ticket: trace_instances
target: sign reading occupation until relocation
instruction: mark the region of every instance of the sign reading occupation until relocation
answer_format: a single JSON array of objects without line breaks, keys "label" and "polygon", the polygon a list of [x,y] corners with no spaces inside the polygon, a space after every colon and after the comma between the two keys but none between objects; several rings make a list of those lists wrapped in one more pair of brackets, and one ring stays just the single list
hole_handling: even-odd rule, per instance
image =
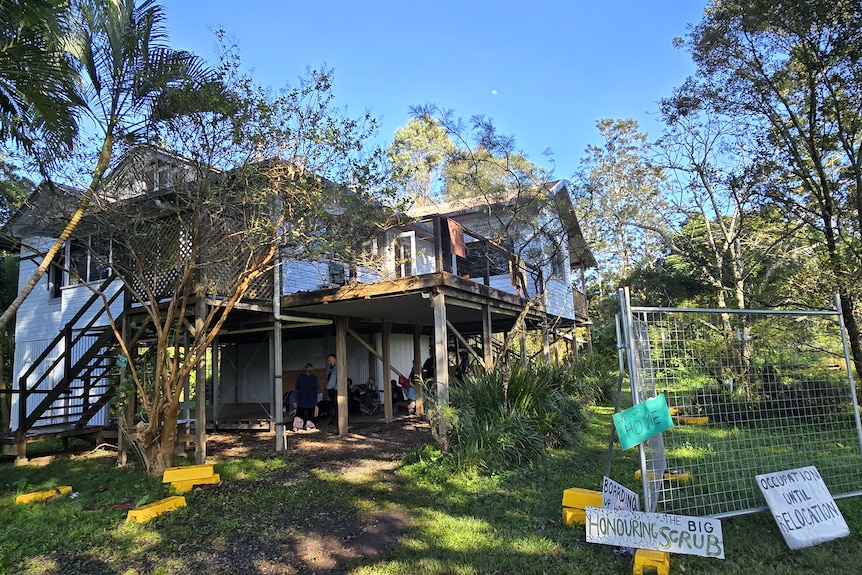
[{"label": "sign reading occupation until relocation", "polygon": [[664,395],[661,394],[654,398],[646,400],[626,410],[613,414],[613,422],[623,450],[628,449],[673,426],[673,421]]},{"label": "sign reading occupation until relocation", "polygon": [[724,550],[721,523],[718,519],[676,515],[605,509],[588,506],[586,510],[586,540],[591,543],[597,543],[622,547],[653,550],[715,558],[724,559]]},{"label": "sign reading occupation until relocation", "polygon": [[755,476],[759,487],[788,546],[794,550],[814,545],[849,535],[849,528],[817,469],[813,466]]}]

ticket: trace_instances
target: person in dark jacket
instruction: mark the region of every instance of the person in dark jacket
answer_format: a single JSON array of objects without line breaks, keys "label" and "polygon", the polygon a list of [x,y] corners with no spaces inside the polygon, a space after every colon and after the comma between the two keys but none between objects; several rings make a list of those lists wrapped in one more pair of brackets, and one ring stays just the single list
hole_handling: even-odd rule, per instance
[{"label": "person in dark jacket", "polygon": [[296,394],[296,416],[294,420],[294,429],[300,428],[297,424],[301,422],[301,429],[315,428],[313,420],[319,385],[317,377],[312,371],[313,367],[311,363],[307,363],[297,377],[295,386]]}]

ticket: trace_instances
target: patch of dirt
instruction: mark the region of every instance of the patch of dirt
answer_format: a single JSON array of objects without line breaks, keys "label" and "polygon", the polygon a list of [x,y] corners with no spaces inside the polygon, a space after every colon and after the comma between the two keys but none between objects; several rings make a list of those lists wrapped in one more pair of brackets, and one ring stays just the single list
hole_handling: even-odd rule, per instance
[{"label": "patch of dirt", "polygon": [[[246,542],[232,540],[224,549],[210,548],[208,556],[190,548],[187,566],[192,566],[200,572],[223,573],[253,572],[262,574],[277,573],[335,573],[353,560],[375,556],[396,543],[410,524],[410,515],[396,506],[390,505],[354,517],[328,512],[314,513],[301,518],[284,518],[284,525],[279,525],[279,531],[286,534],[273,539],[261,538]],[[351,425],[348,435],[340,436],[325,425],[313,432],[292,432],[288,434],[288,454],[301,454],[308,465],[278,475],[278,482],[301,480],[317,470],[335,474],[353,481],[369,480],[396,483],[395,472],[403,455],[433,440],[427,422],[417,417],[397,419],[393,424],[378,421]],[[208,434],[208,460],[217,462],[253,455],[257,457],[277,456],[274,433],[242,431]],[[220,489],[231,488],[228,484],[221,484]]]}]

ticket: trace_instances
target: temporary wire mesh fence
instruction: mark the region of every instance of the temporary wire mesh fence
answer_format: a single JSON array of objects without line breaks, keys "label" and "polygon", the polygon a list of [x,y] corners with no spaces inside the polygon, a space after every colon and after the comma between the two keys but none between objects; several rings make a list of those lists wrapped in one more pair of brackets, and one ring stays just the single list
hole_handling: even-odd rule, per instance
[{"label": "temporary wire mesh fence", "polygon": [[755,475],[813,465],[817,467],[833,497],[859,494],[862,487],[862,436],[853,381],[848,372],[848,357],[839,312],[791,312],[630,308],[624,318],[634,403],[665,393],[675,426],[641,445],[641,465],[647,509],[687,515],[722,517],[762,510],[765,504],[755,480]]}]

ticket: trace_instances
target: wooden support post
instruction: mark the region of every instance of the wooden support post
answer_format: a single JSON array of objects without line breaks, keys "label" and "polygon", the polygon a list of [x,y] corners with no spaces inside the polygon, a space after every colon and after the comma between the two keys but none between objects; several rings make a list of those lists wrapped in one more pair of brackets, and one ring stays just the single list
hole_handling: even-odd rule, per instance
[{"label": "wooden support post", "polygon": [[[434,349],[436,388],[437,394],[436,398],[438,410],[449,404],[449,387],[447,332],[447,327],[445,303],[445,296],[439,291],[432,294],[432,301],[434,320]],[[439,426],[440,437],[445,437],[447,433],[447,425],[444,419],[440,417]]]},{"label": "wooden support post", "polygon": [[484,366],[486,371],[490,371],[494,367],[493,346],[493,333],[492,329],[490,304],[482,304],[482,342],[484,361]]},{"label": "wooden support post", "polygon": [[528,355],[526,347],[526,324],[523,318],[516,328],[520,331],[518,333],[520,349],[521,363],[525,368],[528,364]]},{"label": "wooden support post", "polygon": [[287,440],[285,429],[283,402],[283,354],[282,331],[282,321],[275,319],[273,329],[272,347],[273,393],[273,413],[275,420],[276,444],[276,452],[285,451],[287,447]]},{"label": "wooden support post", "polygon": [[[130,393],[126,393],[122,399],[124,400],[122,413],[118,414],[118,419],[117,423],[118,429],[117,446],[118,444],[117,466],[125,466],[128,461],[130,439],[127,435],[129,428],[133,423],[134,411],[134,406],[136,395],[136,389]],[[131,338],[131,323],[127,313],[129,306],[128,302],[129,298],[128,294],[125,294],[124,312],[121,328],[121,333],[124,342],[129,342]],[[124,381],[127,373],[126,368],[119,369],[119,375],[120,383]],[[132,362],[134,358],[129,357],[127,362]],[[128,353],[132,354],[131,348]]]},{"label": "wooden support post", "polygon": [[214,430],[218,432],[218,420],[217,415],[219,410],[220,396],[220,338],[216,337],[212,350],[212,363],[213,367],[212,382],[212,390],[213,424]]},{"label": "wooden support post", "polygon": [[204,297],[198,297],[195,321],[195,350],[199,354],[196,367],[195,398],[195,459],[197,464],[205,464],[207,455],[206,412],[206,348],[201,348],[198,341],[203,338],[204,320],[207,310],[206,302]]},{"label": "wooden support post", "polygon": [[434,238],[435,266],[435,270],[438,274],[444,271],[443,256],[442,233],[442,219],[440,215],[435,215],[433,220]]},{"label": "wooden support post", "polygon": [[542,323],[543,350],[543,352],[546,363],[551,364],[550,343],[549,329],[548,327],[547,316],[544,316]]},{"label": "wooden support post", "polygon": [[338,431],[339,435],[346,435],[348,428],[348,409],[347,386],[347,317],[339,317],[336,321],[336,362],[338,367],[337,372],[337,399]]},{"label": "wooden support post", "polygon": [[392,373],[391,362],[391,344],[390,340],[391,334],[391,323],[384,320],[382,328],[382,349],[383,379],[382,383],[384,391],[384,411],[386,422],[391,423],[394,419],[394,410],[392,390],[390,383],[390,378]]},{"label": "wooden support post", "polygon": [[[422,329],[420,325],[415,325],[413,336],[413,371],[415,379],[422,380],[422,358],[421,354],[422,350],[421,341],[421,337]],[[410,383],[416,387],[415,413],[420,416],[424,416],[424,386],[416,386],[416,380]]]}]

